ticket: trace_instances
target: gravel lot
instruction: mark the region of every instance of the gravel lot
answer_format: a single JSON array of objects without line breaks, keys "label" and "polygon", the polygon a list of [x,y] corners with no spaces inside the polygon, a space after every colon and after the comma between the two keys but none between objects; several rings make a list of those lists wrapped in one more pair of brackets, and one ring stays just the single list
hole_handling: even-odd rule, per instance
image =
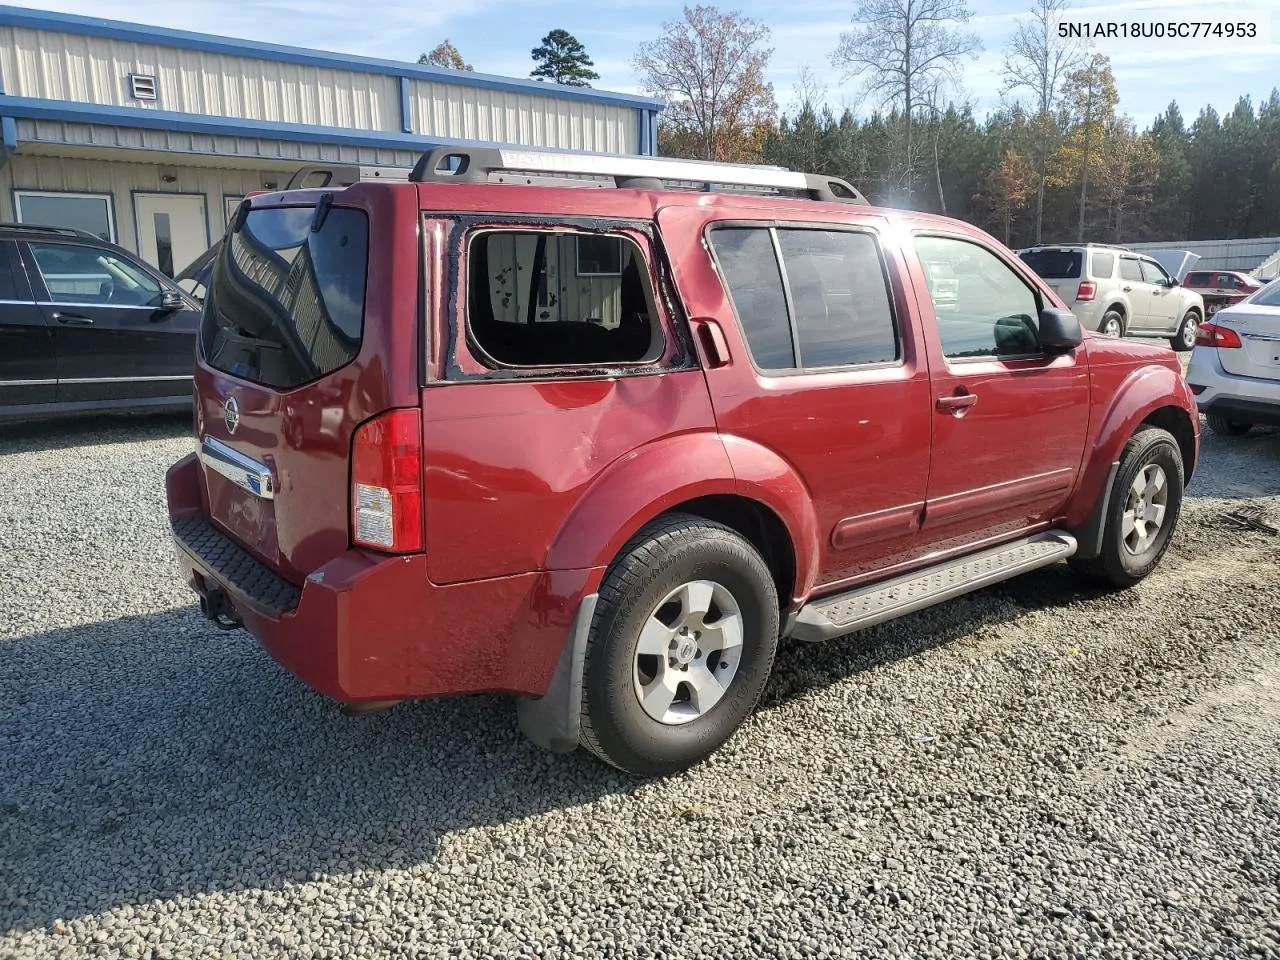
[{"label": "gravel lot", "polygon": [[1280,431],[1261,431],[1227,443],[1208,434],[1179,535],[1161,570],[1133,592],[1111,595],[1083,588],[1062,565],[834,644],[784,649],[762,709],[728,747],[703,767],[663,782],[635,783],[582,756],[550,757],[518,736],[510,703],[496,697],[417,703],[374,717],[349,719],[277,668],[247,635],[207,627],[175,575],[163,506],[163,469],[192,447],[185,418],[6,429],[0,433],[0,904],[0,957],[765,956],[1280,957],[1280,538],[1230,529],[1222,514],[1249,503],[1280,524]]}]

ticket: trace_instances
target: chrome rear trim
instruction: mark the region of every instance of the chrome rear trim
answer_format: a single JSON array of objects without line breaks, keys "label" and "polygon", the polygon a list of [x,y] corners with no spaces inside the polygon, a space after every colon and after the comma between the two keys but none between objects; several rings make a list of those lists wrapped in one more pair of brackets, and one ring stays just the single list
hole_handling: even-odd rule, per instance
[{"label": "chrome rear trim", "polygon": [[204,438],[201,445],[200,458],[206,467],[260,498],[270,500],[274,498],[274,483],[269,468],[220,441],[212,438]]}]

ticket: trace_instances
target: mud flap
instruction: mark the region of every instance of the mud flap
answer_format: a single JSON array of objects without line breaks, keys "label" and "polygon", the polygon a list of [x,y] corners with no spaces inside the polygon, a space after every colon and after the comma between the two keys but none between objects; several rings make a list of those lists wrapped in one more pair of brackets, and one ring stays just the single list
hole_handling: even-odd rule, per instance
[{"label": "mud flap", "polygon": [[1117,460],[1111,464],[1102,496],[1098,500],[1090,514],[1074,533],[1078,544],[1075,557],[1081,560],[1091,560],[1100,556],[1114,484],[1121,463]]},{"label": "mud flap", "polygon": [[569,753],[577,748],[579,741],[582,697],[583,669],[588,640],[598,596],[593,593],[583,598],[568,632],[560,657],[546,693],[538,699],[522,698],[517,701],[518,724],[526,737],[538,746],[556,753]]}]

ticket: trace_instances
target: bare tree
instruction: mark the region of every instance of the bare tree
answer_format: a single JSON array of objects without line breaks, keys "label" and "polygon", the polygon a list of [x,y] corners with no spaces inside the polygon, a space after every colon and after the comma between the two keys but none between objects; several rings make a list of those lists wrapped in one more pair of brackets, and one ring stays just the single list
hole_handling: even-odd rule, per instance
[{"label": "bare tree", "polygon": [[657,40],[641,44],[632,62],[644,90],[661,98],[668,105],[661,116],[668,150],[706,160],[735,161],[757,159],[765,134],[773,126],[777,112],[772,87],[764,77],[773,50],[763,46],[769,35],[768,27],[755,20],[705,5],[684,8],[681,18],[665,23]]},{"label": "bare tree", "polygon": [[1024,88],[1032,94],[1037,109],[1032,125],[1036,135],[1034,184],[1036,199],[1034,238],[1036,243],[1042,242],[1043,209],[1049,159],[1057,149],[1060,132],[1054,116],[1061,100],[1063,83],[1068,75],[1084,64],[1085,50],[1080,42],[1062,38],[1058,34],[1057,25],[1070,5],[1069,0],[1038,0],[1030,10],[1031,20],[1020,22],[1006,49],[1003,62],[1004,95]]},{"label": "bare tree", "polygon": [[832,57],[833,65],[843,68],[849,78],[863,78],[866,95],[884,105],[902,110],[905,134],[904,183],[908,201],[913,188],[915,159],[912,129],[915,113],[929,109],[940,85],[957,82],[963,59],[972,57],[982,48],[977,36],[957,29],[956,24],[968,23],[971,13],[964,0],[859,0],[852,18],[856,29],[844,32]]}]

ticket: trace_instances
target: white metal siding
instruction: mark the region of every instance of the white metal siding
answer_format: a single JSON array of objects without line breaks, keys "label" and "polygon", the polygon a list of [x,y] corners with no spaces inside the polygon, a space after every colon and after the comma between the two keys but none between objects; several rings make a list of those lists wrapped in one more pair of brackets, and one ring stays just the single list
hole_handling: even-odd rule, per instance
[{"label": "white metal siding", "polygon": [[1193,270],[1215,269],[1249,271],[1253,270],[1280,249],[1280,237],[1194,241],[1144,242],[1128,244],[1131,249],[1145,251],[1166,249],[1187,251],[1198,254],[1202,259],[1194,265]]},{"label": "white metal siding", "polygon": [[[262,121],[319,125],[362,130],[400,131],[399,79],[395,77],[210,53],[79,35],[0,26],[0,69],[9,95],[119,106],[131,106]],[[160,96],[154,103],[143,103],[128,96],[128,73],[155,75]]]},{"label": "white metal siding", "polygon": [[[125,163],[96,160],[26,156],[19,154],[11,157],[3,173],[3,188],[0,192],[0,221],[14,221],[12,189],[107,194],[111,196],[118,244],[136,252],[138,248],[135,227],[133,192],[202,194],[205,198],[209,239],[216,239],[225,229],[225,196],[242,196],[253,190],[261,190],[265,181],[279,181],[282,175],[278,172],[153,164]],[[178,178],[172,184],[160,179],[165,172]]]},{"label": "white metal siding", "polygon": [[639,153],[639,113],[633,108],[582,100],[564,99],[483,88],[415,81],[411,85],[413,127],[416,134],[455,139],[483,140],[524,145],[618,153]]},{"label": "white metal siding", "polygon": [[[545,266],[550,296],[548,306],[537,311],[538,320],[584,322],[592,319],[607,328],[617,327],[621,320],[621,276],[578,276],[576,235],[560,235],[551,239],[545,250]],[[490,296],[495,318],[504,322],[525,323],[527,319],[530,271],[535,258],[536,234],[524,233],[516,235],[491,234],[488,240],[488,251]],[[631,254],[630,247],[623,245],[624,264]]]}]

